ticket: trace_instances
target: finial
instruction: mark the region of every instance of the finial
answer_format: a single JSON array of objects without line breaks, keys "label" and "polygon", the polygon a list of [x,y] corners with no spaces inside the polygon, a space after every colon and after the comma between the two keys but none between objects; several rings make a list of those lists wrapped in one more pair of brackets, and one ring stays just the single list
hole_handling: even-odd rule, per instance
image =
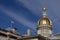
[{"label": "finial", "polygon": [[11,29],[14,23],[14,21],[11,21]]},{"label": "finial", "polygon": [[30,36],[30,29],[27,29],[27,36]]},{"label": "finial", "polygon": [[46,8],[44,6],[43,11],[46,11]]},{"label": "finial", "polygon": [[47,13],[46,15],[46,7],[44,7],[42,8],[43,14],[42,13],[43,17],[46,17]]}]

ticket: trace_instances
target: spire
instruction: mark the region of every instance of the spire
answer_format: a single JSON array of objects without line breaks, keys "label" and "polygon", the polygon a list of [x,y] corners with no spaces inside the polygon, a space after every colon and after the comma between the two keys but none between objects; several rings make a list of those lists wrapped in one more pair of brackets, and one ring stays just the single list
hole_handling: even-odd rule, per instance
[{"label": "spire", "polygon": [[47,16],[46,12],[46,8],[44,7],[42,8],[43,14],[42,13],[43,17],[46,17]]}]

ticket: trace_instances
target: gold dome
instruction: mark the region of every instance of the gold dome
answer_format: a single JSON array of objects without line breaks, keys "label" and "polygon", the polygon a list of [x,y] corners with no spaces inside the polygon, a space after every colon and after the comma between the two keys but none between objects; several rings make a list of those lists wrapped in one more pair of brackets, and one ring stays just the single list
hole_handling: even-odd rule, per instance
[{"label": "gold dome", "polygon": [[46,25],[44,24],[49,25],[50,25],[50,20],[47,18],[41,18],[39,21],[39,25],[44,25],[42,24]]},{"label": "gold dome", "polygon": [[38,21],[38,25],[46,25],[44,24],[48,25],[52,25],[51,19],[50,21],[47,17],[46,10],[46,8],[41,9],[43,10],[42,18]]}]

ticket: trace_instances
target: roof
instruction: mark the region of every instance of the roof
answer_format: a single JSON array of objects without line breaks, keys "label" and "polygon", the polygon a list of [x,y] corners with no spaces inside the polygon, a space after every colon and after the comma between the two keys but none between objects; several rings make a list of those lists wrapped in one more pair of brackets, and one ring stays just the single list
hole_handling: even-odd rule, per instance
[{"label": "roof", "polygon": [[34,38],[46,40],[44,39],[46,38],[40,35],[28,36],[22,36],[18,34],[15,34],[10,31],[3,29],[0,28],[0,36],[5,36],[5,37],[9,36],[10,38],[19,39],[33,39]]},{"label": "roof", "polygon": [[20,36],[22,35],[14,33],[11,31],[10,31],[3,29],[0,28],[0,36],[3,36],[7,37],[8,36],[12,38],[17,39],[18,37],[22,37]]}]

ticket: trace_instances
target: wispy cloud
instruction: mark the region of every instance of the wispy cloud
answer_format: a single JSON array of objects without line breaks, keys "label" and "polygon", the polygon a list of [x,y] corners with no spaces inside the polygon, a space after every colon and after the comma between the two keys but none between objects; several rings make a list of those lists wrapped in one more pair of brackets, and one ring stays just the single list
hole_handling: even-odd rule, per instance
[{"label": "wispy cloud", "polygon": [[23,3],[25,7],[29,9],[29,10],[33,12],[34,15],[39,16],[41,15],[39,15],[41,10],[40,11],[41,7],[40,4],[41,6],[40,0],[17,0]]},{"label": "wispy cloud", "polygon": [[5,15],[6,14],[12,18],[13,16],[13,19],[17,20],[19,22],[23,25],[27,27],[29,27],[34,30],[35,30],[36,24],[36,23],[31,22],[26,19],[23,15],[18,15],[13,12],[7,10],[3,8],[0,8],[4,13],[5,11]]}]

